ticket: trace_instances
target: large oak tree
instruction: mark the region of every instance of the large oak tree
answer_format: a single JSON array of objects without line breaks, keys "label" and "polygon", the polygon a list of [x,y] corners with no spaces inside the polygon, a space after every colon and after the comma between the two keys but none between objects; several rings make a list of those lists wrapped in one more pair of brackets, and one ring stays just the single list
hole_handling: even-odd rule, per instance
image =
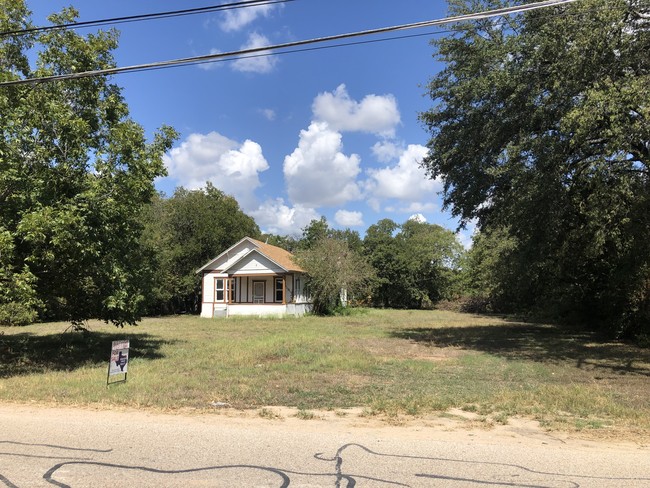
[{"label": "large oak tree", "polygon": [[[430,81],[429,93],[435,105],[420,117],[432,134],[425,166],[431,176],[445,178],[444,204],[466,223],[475,219],[484,235],[480,246],[490,246],[490,239],[508,240],[508,246],[493,242],[501,251],[492,254],[493,286],[507,302],[501,307],[516,311],[552,311],[556,316],[577,318],[621,335],[648,332],[650,320],[650,53],[650,3],[646,0],[586,0],[504,18],[458,23],[453,28],[453,34],[434,42],[438,57],[446,67]],[[453,0],[450,5],[452,15],[502,6],[509,2],[486,0]]]}]

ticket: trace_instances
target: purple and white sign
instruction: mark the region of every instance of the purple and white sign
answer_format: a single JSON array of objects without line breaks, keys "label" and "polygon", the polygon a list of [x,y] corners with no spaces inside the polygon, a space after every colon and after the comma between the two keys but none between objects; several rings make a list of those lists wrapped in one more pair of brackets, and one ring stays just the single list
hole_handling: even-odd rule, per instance
[{"label": "purple and white sign", "polygon": [[129,349],[129,340],[112,341],[111,354],[109,368],[109,376],[114,375],[127,373]]}]

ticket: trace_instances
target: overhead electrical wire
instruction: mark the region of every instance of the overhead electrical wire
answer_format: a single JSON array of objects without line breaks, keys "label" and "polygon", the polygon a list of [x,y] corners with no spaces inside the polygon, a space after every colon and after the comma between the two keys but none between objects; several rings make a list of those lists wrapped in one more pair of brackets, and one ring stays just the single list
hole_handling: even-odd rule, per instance
[{"label": "overhead electrical wire", "polygon": [[438,19],[354,32],[285,43],[221,53],[217,53],[136,65],[57,75],[0,82],[0,87],[17,85],[30,84],[112,75],[116,74],[160,69],[186,65],[201,64],[221,60],[267,55],[272,51],[301,47],[306,45],[329,42],[372,35],[381,34],[426,27],[433,27],[453,23],[484,19],[573,3],[580,0],[547,0],[518,6],[509,7]]},{"label": "overhead electrical wire", "polygon": [[0,38],[4,37],[31,34],[56,30],[62,30],[101,26],[110,24],[110,25],[159,19],[201,14],[219,11],[278,4],[291,2],[296,0],[245,0],[236,2],[195,8],[136,15],[77,22],[36,27],[0,32]]}]

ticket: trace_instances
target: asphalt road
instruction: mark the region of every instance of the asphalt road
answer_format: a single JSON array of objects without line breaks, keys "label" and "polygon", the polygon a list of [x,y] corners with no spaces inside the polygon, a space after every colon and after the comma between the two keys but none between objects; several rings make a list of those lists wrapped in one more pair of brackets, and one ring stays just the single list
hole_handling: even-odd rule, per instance
[{"label": "asphalt road", "polygon": [[86,410],[0,405],[0,487],[22,488],[45,487],[284,487],[490,487],[561,488],[584,487],[650,487],[650,447],[631,443],[606,444],[547,434],[528,423],[517,422],[492,431],[467,431],[436,423],[394,427],[356,418],[332,418],[325,420],[302,420],[286,416],[282,419],[245,418],[227,414],[156,414],[133,411]]}]

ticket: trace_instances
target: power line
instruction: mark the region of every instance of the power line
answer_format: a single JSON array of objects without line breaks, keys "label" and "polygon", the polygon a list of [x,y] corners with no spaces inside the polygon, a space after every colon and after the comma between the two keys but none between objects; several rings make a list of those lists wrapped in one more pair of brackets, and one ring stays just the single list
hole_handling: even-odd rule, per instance
[{"label": "power line", "polygon": [[189,9],[134,15],[71,23],[37,27],[0,32],[0,38],[4,37],[30,34],[55,30],[62,30],[100,26],[110,24],[117,24],[166,18],[170,18],[226,10],[268,5],[291,2],[296,0],[245,0],[232,3],[209,6]]},{"label": "power line", "polygon": [[539,2],[518,6],[491,10],[445,18],[381,28],[291,42],[262,47],[176,59],[172,60],[128,66],[42,77],[0,82],[0,86],[7,86],[48,82],[118,74],[123,73],[160,69],[185,65],[199,64],[213,61],[239,57],[249,57],[262,54],[267,55],[272,51],[299,47],[307,45],[341,40],[371,35],[388,33],[419,28],[436,26],[459,22],[483,19],[573,3],[579,0],[546,0]]},{"label": "power line", "polygon": [[[445,34],[451,34],[466,30],[473,30],[475,27],[459,27],[456,29],[440,29],[414,34],[409,34],[359,41],[344,42],[325,46],[316,46],[284,50],[275,54],[267,52],[262,52],[245,56],[240,56],[236,59],[246,59],[279,55],[318,51],[323,50],[344,47],[356,46],[398,40],[411,39],[421,37],[427,37]],[[226,58],[189,62],[183,66],[190,66],[231,61],[232,59]],[[550,14],[541,16],[541,18],[550,18],[562,16],[569,17],[583,15],[580,13],[560,13],[558,14]],[[144,68],[141,70],[133,70],[132,73],[143,71],[150,71],[167,68],[167,66],[152,68]],[[613,7],[601,7],[593,10],[614,9]]]}]

